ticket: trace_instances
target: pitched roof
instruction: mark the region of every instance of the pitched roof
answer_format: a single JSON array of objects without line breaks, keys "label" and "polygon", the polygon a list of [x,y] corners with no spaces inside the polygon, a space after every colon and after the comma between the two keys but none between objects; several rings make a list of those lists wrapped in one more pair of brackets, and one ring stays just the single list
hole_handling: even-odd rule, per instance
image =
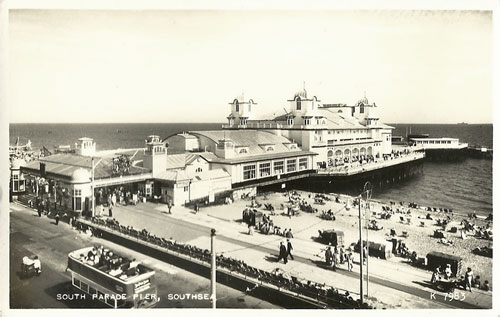
[{"label": "pitched roof", "polygon": [[189,152],[187,153],[173,154],[167,155],[167,160],[166,169],[174,169],[183,168],[187,165],[192,163],[194,161],[199,157],[201,157],[206,160],[208,160],[202,155],[201,154],[203,153],[193,153]]},{"label": "pitched roof", "polygon": [[288,144],[291,142],[287,138],[270,133],[265,131],[245,129],[246,130],[229,130],[207,131],[192,131],[190,133],[196,136],[203,136],[208,138],[217,143],[223,139],[230,139],[233,143],[235,147],[248,147],[248,151],[247,156],[266,154],[266,151],[260,146],[264,144],[275,144],[274,153],[287,153],[293,151],[300,151],[300,147],[296,150],[291,150],[284,144]]},{"label": "pitched roof", "polygon": [[303,156],[318,155],[318,153],[309,151],[289,151],[291,152],[279,153],[272,153],[264,154],[260,155],[246,156],[231,158],[226,159],[217,157],[208,159],[209,162],[218,163],[235,164],[268,160],[274,159],[289,158]]},{"label": "pitched roof", "polygon": [[[82,156],[74,154],[63,153],[41,158],[31,162],[24,168],[29,170],[36,171],[40,171],[40,163],[45,163],[45,172],[55,174],[65,177],[71,177],[74,171],[81,168],[86,169],[90,171],[92,168],[92,158],[87,156]],[[96,179],[113,177],[117,176],[112,173],[113,169],[113,163],[112,158],[102,157],[96,157],[94,160],[94,176]],[[135,166],[131,166],[129,170],[130,175],[148,173],[151,171],[146,168]]]}]

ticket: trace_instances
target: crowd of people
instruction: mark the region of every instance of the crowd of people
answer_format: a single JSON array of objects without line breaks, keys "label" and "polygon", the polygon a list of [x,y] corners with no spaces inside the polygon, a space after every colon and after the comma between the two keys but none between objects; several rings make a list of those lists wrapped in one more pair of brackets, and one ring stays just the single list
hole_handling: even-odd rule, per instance
[{"label": "crowd of people", "polygon": [[[322,284],[315,283],[311,281],[305,281],[293,276],[287,276],[283,273],[269,272],[248,265],[243,261],[227,257],[221,254],[216,259],[218,267],[256,279],[261,283],[267,283],[278,287],[315,300],[329,306],[337,308],[371,308],[366,303],[361,306],[360,302],[353,299],[351,295],[347,292],[341,293],[338,289]],[[162,248],[197,259],[203,262],[210,263],[211,259],[211,255],[209,250],[177,242],[171,238],[167,239],[156,236],[145,229],[138,230],[130,226],[126,226],[120,225],[118,221],[114,219],[94,218],[90,219],[94,224],[108,228],[129,236],[155,245]],[[76,225],[80,230],[91,230],[93,234],[99,236],[99,227],[93,228],[81,222],[77,222]]]},{"label": "crowd of people", "polygon": [[119,255],[101,245],[102,246],[95,246],[86,254],[83,253],[79,254],[79,261],[91,266],[96,267],[101,270],[104,271],[113,276],[119,277],[121,279],[126,279],[137,275],[141,272],[138,266],[140,263],[134,259],[131,261],[125,257]]},{"label": "crowd of people", "polygon": [[454,279],[451,264],[447,264],[444,268],[444,270],[442,266],[436,268],[433,272],[431,278],[431,285],[437,286],[439,282],[443,281],[449,283],[454,287],[459,287],[472,292],[472,289],[475,288],[480,289],[486,291],[490,290],[489,280],[485,280],[481,284],[481,279],[479,275],[474,276],[472,269],[468,266],[466,273],[459,278]]},{"label": "crowd of people", "polygon": [[340,171],[376,163],[381,159],[384,161],[395,159],[409,155],[413,154],[416,150],[406,148],[402,150],[392,150],[391,154],[375,155],[359,154],[348,156],[343,157],[341,156],[333,158],[334,157],[328,158],[328,162],[319,162],[318,165],[320,169],[324,169],[332,171]]},{"label": "crowd of people", "polygon": [[[335,271],[341,264],[347,263],[347,268],[350,273],[353,269],[354,263],[354,257],[352,248],[347,249],[343,246],[335,246],[332,248],[329,244],[324,251],[324,257],[327,268],[331,268]],[[365,247],[364,252],[366,256],[366,249]]]}]

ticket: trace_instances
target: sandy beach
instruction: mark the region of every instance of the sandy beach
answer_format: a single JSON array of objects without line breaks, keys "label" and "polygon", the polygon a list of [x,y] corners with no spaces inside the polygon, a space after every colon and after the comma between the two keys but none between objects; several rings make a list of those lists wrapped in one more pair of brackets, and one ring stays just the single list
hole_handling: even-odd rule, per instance
[{"label": "sandy beach", "polygon": [[[485,280],[492,281],[492,258],[474,254],[472,250],[477,247],[489,246],[493,241],[482,239],[469,235],[464,240],[461,236],[461,221],[469,218],[465,215],[426,211],[421,208],[408,208],[408,202],[403,202],[404,208],[397,202],[393,207],[394,213],[390,219],[381,219],[379,214],[383,213],[382,206],[391,206],[390,202],[370,201],[370,208],[368,212],[371,220],[376,219],[378,225],[384,228],[378,231],[366,229],[366,222],[363,223],[363,236],[365,240],[368,231],[370,241],[376,242],[387,241],[391,239],[390,232],[393,228],[398,235],[394,237],[402,240],[411,251],[416,251],[419,257],[425,257],[429,252],[438,251],[463,258],[462,271],[463,276],[467,267],[471,267],[475,276],[479,275],[482,283]],[[267,193],[257,195],[255,201],[263,205],[258,210],[270,216],[274,224],[282,229],[292,229],[295,239],[311,240],[318,236],[318,230],[325,230],[332,229],[344,232],[344,243],[346,247],[358,241],[359,237],[358,216],[358,206],[352,206],[353,198],[345,195],[327,194],[326,196],[331,199],[323,204],[315,204],[314,200],[315,194],[303,191],[296,191],[301,200],[306,202],[319,211],[315,214],[302,211],[297,215],[290,217],[280,208],[290,206],[288,197],[283,193]],[[206,207],[202,209],[209,215],[221,219],[236,221],[241,221],[242,211],[252,204],[250,200],[238,200],[231,204]],[[449,215],[451,219],[445,233],[446,238],[453,245],[445,245],[440,243],[440,239],[433,237],[434,230],[442,228],[437,225],[437,219],[446,219]],[[323,220],[318,216],[324,211],[330,210],[335,214],[336,220]],[[485,226],[488,222],[483,219],[473,219],[472,222],[478,226]],[[402,262],[407,262],[408,260],[398,256],[393,256],[387,261]],[[264,204],[272,204],[275,209],[273,212],[264,209]],[[457,233],[450,232],[451,227],[457,227]],[[429,212],[433,220],[425,219]],[[340,198],[340,203],[335,202],[336,197]],[[401,223],[400,216],[404,219],[406,223]],[[407,232],[407,236],[403,237],[402,232]],[[398,213],[397,208],[405,212]],[[411,224],[407,223],[410,217]]]}]

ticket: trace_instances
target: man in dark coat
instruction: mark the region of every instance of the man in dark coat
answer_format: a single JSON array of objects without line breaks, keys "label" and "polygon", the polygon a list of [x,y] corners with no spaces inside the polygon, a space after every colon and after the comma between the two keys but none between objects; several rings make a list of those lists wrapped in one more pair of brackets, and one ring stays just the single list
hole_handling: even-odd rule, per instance
[{"label": "man in dark coat", "polygon": [[283,242],[280,242],[279,253],[278,262],[282,259],[283,259],[285,265],[287,262],[287,255],[288,257],[287,249]]},{"label": "man in dark coat", "polygon": [[59,217],[59,213],[56,213],[55,218],[55,224],[58,225],[60,216]]},{"label": "man in dark coat", "polygon": [[325,251],[325,261],[327,266],[331,266],[332,264],[333,258],[333,254],[330,247],[329,245]]},{"label": "man in dark coat", "polygon": [[293,247],[291,242],[288,238],[287,240],[287,256],[290,256],[291,260],[294,260],[294,258],[292,254]]}]

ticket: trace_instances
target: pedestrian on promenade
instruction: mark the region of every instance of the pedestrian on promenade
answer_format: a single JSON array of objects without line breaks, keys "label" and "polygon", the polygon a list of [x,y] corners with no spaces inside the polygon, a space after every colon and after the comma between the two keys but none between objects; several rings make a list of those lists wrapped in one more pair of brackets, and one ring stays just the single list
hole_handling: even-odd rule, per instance
[{"label": "pedestrian on promenade", "polygon": [[42,213],[41,206],[39,205],[37,205],[37,212],[39,217],[41,217]]},{"label": "pedestrian on promenade", "polygon": [[293,247],[291,242],[288,238],[287,240],[287,256],[290,256],[291,260],[294,260],[294,258],[292,254]]},{"label": "pedestrian on promenade", "polygon": [[347,257],[348,267],[348,271],[352,272],[353,270],[353,256],[351,252],[350,252]]},{"label": "pedestrian on promenade", "polygon": [[467,287],[471,293],[472,291],[472,287],[473,273],[471,268],[469,267],[468,266],[467,271],[465,274],[465,282],[464,289],[467,290]]},{"label": "pedestrian on promenade", "polygon": [[55,224],[58,225],[60,216],[59,217],[59,213],[56,213],[55,218]]},{"label": "pedestrian on promenade", "polygon": [[332,266],[333,270],[336,271],[336,269],[339,263],[339,252],[337,246],[335,246],[334,249],[333,253]]},{"label": "pedestrian on promenade", "polygon": [[253,235],[254,231],[254,226],[251,224],[248,225],[248,231],[249,229],[248,233],[249,235]]},{"label": "pedestrian on promenade", "polygon": [[285,265],[287,262],[287,251],[286,247],[283,242],[280,242],[279,251],[278,263],[282,258],[284,262]]},{"label": "pedestrian on promenade", "polygon": [[168,203],[168,206],[169,214],[172,214],[171,210],[172,208],[172,204],[170,200]]},{"label": "pedestrian on promenade", "polygon": [[367,249],[366,244],[363,248],[363,265],[366,265],[367,251]]},{"label": "pedestrian on promenade", "polygon": [[199,207],[198,203],[196,203],[194,209],[196,215],[199,211]]},{"label": "pedestrian on promenade", "polygon": [[325,252],[325,261],[327,266],[330,267],[332,264],[332,256],[333,258],[332,252],[330,246],[328,246]]},{"label": "pedestrian on promenade", "polygon": [[293,234],[292,233],[292,229],[290,228],[286,233],[286,238],[291,239],[289,238],[294,238]]},{"label": "pedestrian on promenade", "polygon": [[108,209],[108,214],[111,219],[113,215],[112,210],[112,205],[110,205]]},{"label": "pedestrian on promenade", "polygon": [[340,260],[339,264],[343,264],[345,259],[344,245],[343,247],[342,245],[339,249],[339,252]]},{"label": "pedestrian on promenade", "polygon": [[452,264],[447,264],[447,265],[444,272],[445,273],[445,277],[446,279],[450,279],[452,274],[451,265]]},{"label": "pedestrian on promenade", "polygon": [[436,283],[438,279],[440,274],[440,269],[438,268],[440,267],[436,268],[432,275],[431,279],[431,283],[434,284]]}]

